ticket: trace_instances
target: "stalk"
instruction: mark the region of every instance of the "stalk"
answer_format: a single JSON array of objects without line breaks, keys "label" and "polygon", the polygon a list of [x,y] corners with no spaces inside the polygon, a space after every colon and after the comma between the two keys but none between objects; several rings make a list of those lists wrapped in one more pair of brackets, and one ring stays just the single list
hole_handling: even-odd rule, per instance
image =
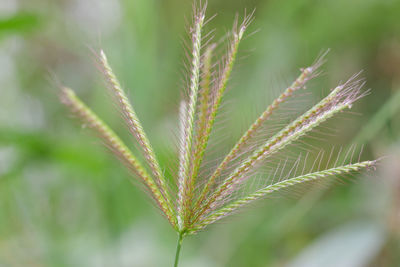
[{"label": "stalk", "polygon": [[174,267],[177,267],[179,262],[179,258],[182,245],[183,238],[183,234],[184,233],[180,232],[178,238],[177,246],[176,251],[174,263]]}]

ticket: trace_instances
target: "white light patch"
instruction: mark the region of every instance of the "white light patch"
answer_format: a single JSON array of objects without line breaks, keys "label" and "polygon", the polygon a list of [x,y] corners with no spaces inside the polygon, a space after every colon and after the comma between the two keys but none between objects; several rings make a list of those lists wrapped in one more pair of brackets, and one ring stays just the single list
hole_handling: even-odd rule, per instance
[{"label": "white light patch", "polygon": [[12,15],[16,13],[18,9],[18,4],[17,0],[3,0],[1,1],[0,2],[0,16],[8,16]]},{"label": "white light patch", "polygon": [[68,24],[73,27],[75,31],[77,26],[88,34],[93,36],[110,34],[120,24],[121,18],[121,8],[119,2],[114,0],[72,0],[69,4],[67,15],[70,19],[72,23]]}]

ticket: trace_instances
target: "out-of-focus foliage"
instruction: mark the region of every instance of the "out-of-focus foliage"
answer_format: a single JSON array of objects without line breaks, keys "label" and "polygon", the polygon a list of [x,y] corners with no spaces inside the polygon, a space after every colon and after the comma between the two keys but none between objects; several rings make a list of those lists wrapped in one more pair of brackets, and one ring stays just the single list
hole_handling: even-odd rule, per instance
[{"label": "out-of-focus foliage", "polygon": [[[184,54],[181,41],[185,34],[185,17],[190,20],[191,2],[183,0],[58,0],[7,0],[0,3],[0,266],[166,266],[173,258],[176,235],[147,200],[142,191],[128,182],[128,173],[98,142],[91,134],[72,119],[58,101],[57,80],[76,90],[81,97],[127,141],[132,141],[108,97],[89,48],[104,48],[115,70],[127,90],[167,174],[174,159],[174,133],[177,123]],[[353,181],[327,188],[311,188],[301,192],[301,196],[265,200],[255,208],[217,224],[198,236],[187,240],[183,249],[182,266],[279,266],[304,262],[313,251],[332,250],[347,239],[340,240],[340,233],[350,225],[361,225],[359,235],[354,233],[354,244],[360,236],[370,243],[368,259],[370,266],[395,266],[400,263],[399,220],[396,216],[400,208],[399,174],[400,150],[400,101],[391,100],[398,97],[400,88],[400,2],[395,0],[279,1],[209,0],[208,15],[218,14],[206,27],[227,30],[216,32],[216,40],[222,37],[232,24],[235,14],[256,8],[256,18],[249,31],[258,31],[244,40],[238,66],[234,71],[227,98],[225,128],[230,135],[223,141],[228,148],[265,106],[296,77],[298,68],[309,65],[323,49],[331,48],[324,74],[310,86],[310,103],[326,94],[330,88],[362,69],[372,93],[353,106],[354,114],[347,114],[330,125],[337,133],[323,141],[314,141],[312,145],[326,147],[326,143],[346,146],[355,140],[366,144],[363,157],[371,159],[384,155],[391,155],[372,178],[359,177]],[[366,262],[352,258],[352,262]],[[330,244],[321,246],[321,240]]]},{"label": "out-of-focus foliage", "polygon": [[25,33],[30,31],[38,27],[40,20],[37,15],[26,13],[18,13],[10,17],[0,20],[0,36],[3,35],[8,35],[12,33]]}]

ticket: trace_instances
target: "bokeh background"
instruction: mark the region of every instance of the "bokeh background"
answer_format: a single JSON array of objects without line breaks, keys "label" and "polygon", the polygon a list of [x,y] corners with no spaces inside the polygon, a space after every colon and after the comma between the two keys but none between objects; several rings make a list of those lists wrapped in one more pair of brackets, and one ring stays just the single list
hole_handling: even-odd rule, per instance
[{"label": "bokeh background", "polygon": [[[167,165],[174,150],[174,130],[177,126],[177,108],[181,94],[183,59],[182,39],[186,36],[186,21],[190,21],[191,0],[0,0],[0,266],[172,266],[177,236],[148,200],[147,195],[128,181],[129,174],[115,158],[100,145],[93,136],[73,119],[58,100],[57,82],[68,85],[127,141],[132,141],[107,95],[103,81],[96,68],[91,49],[104,48],[115,70],[130,96],[162,164]],[[230,29],[235,16],[256,8],[255,19],[248,32],[257,32],[245,39],[227,96],[228,118],[225,127],[231,145],[262,109],[297,76],[299,68],[310,65],[320,52],[330,48],[322,77],[312,85],[314,94],[309,103],[323,96],[329,89],[361,69],[372,93],[358,102],[353,108],[354,114],[333,124],[338,133],[334,141],[328,138],[320,144],[333,142],[344,147],[353,142],[365,144],[363,157],[371,159],[388,155],[374,175],[356,177],[343,185],[305,190],[299,195],[261,201],[251,208],[210,227],[199,235],[186,239],[183,248],[181,266],[400,266],[400,0],[312,0],[290,1],[266,0],[209,0],[208,15],[218,14],[208,25],[208,29],[216,28],[217,40]]]}]

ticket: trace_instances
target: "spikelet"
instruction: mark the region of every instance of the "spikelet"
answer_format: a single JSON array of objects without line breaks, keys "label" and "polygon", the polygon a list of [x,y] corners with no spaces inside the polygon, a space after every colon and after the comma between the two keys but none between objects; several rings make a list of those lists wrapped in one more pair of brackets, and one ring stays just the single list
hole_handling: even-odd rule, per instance
[{"label": "spikelet", "polygon": [[192,183],[192,188],[194,187],[200,166],[204,155],[205,149],[205,136],[207,129],[206,129],[209,116],[210,98],[210,92],[212,60],[213,52],[215,48],[215,45],[211,45],[206,49],[203,60],[203,64],[202,73],[203,75],[201,85],[201,89],[199,93],[199,116],[197,124],[197,130],[195,142],[196,146],[194,153],[193,159],[193,163],[191,175]]},{"label": "spikelet", "polygon": [[185,148],[184,153],[183,176],[179,177],[178,181],[179,183],[179,187],[183,191],[179,193],[183,196],[178,198],[178,203],[179,221],[183,221],[181,231],[184,231],[183,227],[187,225],[191,211],[191,205],[193,197],[193,184],[191,180],[191,168],[193,160],[192,156],[193,152],[193,138],[195,126],[196,105],[197,105],[199,87],[201,63],[201,48],[202,32],[205,16],[205,7],[195,15],[194,22],[194,26],[192,38],[193,45],[192,52],[192,61],[189,94],[189,102],[186,109],[186,118],[187,122],[185,130]]}]

